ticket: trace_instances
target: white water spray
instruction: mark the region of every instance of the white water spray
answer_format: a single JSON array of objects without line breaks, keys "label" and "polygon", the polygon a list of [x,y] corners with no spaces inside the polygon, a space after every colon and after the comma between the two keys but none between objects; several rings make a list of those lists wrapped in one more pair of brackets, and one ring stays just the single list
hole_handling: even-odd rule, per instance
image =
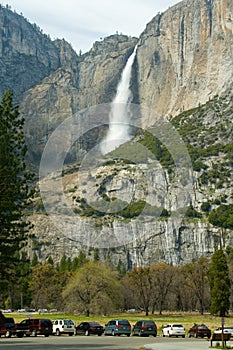
[{"label": "white water spray", "polygon": [[109,117],[109,129],[107,134],[100,146],[102,154],[105,154],[113,150],[123,143],[130,139],[129,130],[129,120],[130,114],[129,107],[132,100],[132,93],[130,89],[130,84],[132,68],[133,63],[136,55],[137,45],[136,45],[133,52],[129,58],[123,70],[120,81],[117,88],[117,92],[115,97],[111,104],[111,109]]}]

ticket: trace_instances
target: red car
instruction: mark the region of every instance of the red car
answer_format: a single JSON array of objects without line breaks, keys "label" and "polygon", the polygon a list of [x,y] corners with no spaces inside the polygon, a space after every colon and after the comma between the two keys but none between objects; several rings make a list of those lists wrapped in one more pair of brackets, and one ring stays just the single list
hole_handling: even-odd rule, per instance
[{"label": "red car", "polygon": [[5,326],[6,325],[0,325],[0,337],[3,336],[5,336],[7,332],[7,330]]},{"label": "red car", "polygon": [[192,336],[196,338],[200,337],[202,338],[207,337],[209,340],[211,336],[211,331],[206,325],[202,324],[200,325],[194,324],[194,325],[188,332],[188,336],[191,337],[193,337]]}]

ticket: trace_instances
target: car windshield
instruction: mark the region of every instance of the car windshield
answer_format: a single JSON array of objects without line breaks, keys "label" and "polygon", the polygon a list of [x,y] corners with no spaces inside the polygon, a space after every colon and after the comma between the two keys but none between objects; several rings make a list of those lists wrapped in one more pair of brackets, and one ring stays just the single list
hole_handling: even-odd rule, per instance
[{"label": "car windshield", "polygon": [[183,325],[179,324],[173,324],[172,327],[177,328],[183,328]]},{"label": "car windshield", "polygon": [[152,321],[144,321],[144,325],[149,326],[154,326],[154,322]]},{"label": "car windshield", "polygon": [[127,325],[128,327],[129,323],[127,320],[123,320],[118,322],[120,323],[118,324],[123,325]]},{"label": "car windshield", "polygon": [[100,326],[100,324],[96,322],[89,322],[89,325],[92,326]]}]

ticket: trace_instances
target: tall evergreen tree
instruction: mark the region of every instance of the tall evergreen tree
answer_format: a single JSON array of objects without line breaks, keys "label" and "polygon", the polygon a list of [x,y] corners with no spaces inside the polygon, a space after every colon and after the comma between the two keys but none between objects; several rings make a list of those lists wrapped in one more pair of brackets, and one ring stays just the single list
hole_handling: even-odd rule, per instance
[{"label": "tall evergreen tree", "polygon": [[30,193],[29,183],[32,178],[31,174],[27,171],[25,161],[25,156],[27,149],[25,142],[23,128],[24,120],[20,115],[17,107],[13,107],[13,96],[9,90],[4,95],[0,104],[0,279],[2,286],[6,286],[8,281],[14,276],[13,272],[20,258],[19,252],[26,242],[28,232],[30,228],[30,224],[25,217],[25,208],[29,201]]},{"label": "tall evergreen tree", "polygon": [[220,313],[220,316],[224,317],[228,311],[230,306],[230,290],[231,286],[228,267],[226,257],[222,249],[218,249],[212,256],[212,261],[209,272],[210,281],[211,295],[211,307],[210,309],[212,314]]}]

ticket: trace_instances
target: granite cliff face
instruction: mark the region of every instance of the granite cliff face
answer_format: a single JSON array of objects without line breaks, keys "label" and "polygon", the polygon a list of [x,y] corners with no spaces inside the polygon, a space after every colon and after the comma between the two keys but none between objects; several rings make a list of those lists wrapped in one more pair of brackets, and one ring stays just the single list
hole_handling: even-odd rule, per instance
[{"label": "granite cliff face", "polygon": [[147,25],[145,31],[140,35],[137,57],[137,75],[138,101],[152,109],[160,115],[175,115],[181,111],[189,109],[207,101],[216,94],[220,94],[228,88],[232,82],[233,49],[233,25],[232,4],[231,0],[198,0],[194,1],[184,0],[163,13],[158,15]]},{"label": "granite cliff face", "polygon": [[[103,159],[100,165],[86,168],[84,164],[74,164],[63,170],[62,187],[59,187],[59,173],[51,173],[49,177],[42,180],[43,186],[41,188],[47,213],[45,213],[39,196],[35,200],[34,208],[37,208],[32,218],[34,225],[34,235],[30,247],[30,254],[36,253],[40,259],[47,259],[51,254],[55,262],[64,254],[74,258],[81,249],[90,257],[98,247],[100,256],[104,259],[110,259],[116,266],[120,261],[129,269],[134,265],[147,265],[157,261],[164,261],[171,264],[179,264],[193,260],[203,255],[211,256],[217,247],[224,247],[233,245],[232,222],[228,228],[214,225],[209,221],[209,213],[223,205],[227,206],[233,203],[232,182],[232,111],[233,103],[231,91],[223,97],[214,99],[194,109],[182,113],[173,119],[172,123],[184,140],[192,160],[192,165],[189,170],[193,182],[188,182],[187,176],[179,178],[177,173],[182,172],[170,162],[165,149],[161,148],[159,162],[146,153],[147,146],[152,150],[152,139],[150,133],[140,134],[111,154],[109,158]],[[139,159],[136,163],[129,159]],[[143,151],[140,145],[144,145]],[[71,209],[72,215],[68,214]]]},{"label": "granite cliff face", "polygon": [[[190,154],[192,162],[191,172],[195,180],[190,191],[184,190],[175,175],[174,165],[165,149],[159,148],[156,162],[145,156],[134,164],[125,161],[130,154],[140,158],[139,142],[154,152],[158,145],[147,135],[137,135],[120,154],[111,156],[119,159],[88,171],[76,164],[64,170],[63,182],[67,205],[75,213],[75,232],[67,212],[61,205],[61,197],[51,196],[49,203],[57,217],[63,215],[59,230],[45,213],[40,197],[36,197],[31,218],[34,225],[28,253],[32,257],[34,251],[42,261],[51,256],[57,262],[63,254],[76,257],[81,249],[91,256],[95,247],[91,239],[108,243],[104,246],[99,245],[102,258],[110,257],[114,265],[120,260],[130,269],[132,265],[147,264],[160,260],[175,264],[189,261],[203,255],[211,255],[216,247],[232,245],[232,229],[220,228],[212,225],[208,219],[208,212],[217,208],[222,204],[232,204],[232,126],[233,24],[231,0],[184,0],[153,19],[138,39],[121,35],[113,35],[95,43],[90,51],[83,55],[77,55],[65,40],[52,41],[35,25],[31,25],[22,17],[0,6],[0,61],[3,68],[0,73],[1,85],[0,95],[8,87],[12,88],[20,105],[20,110],[26,120],[25,130],[29,151],[29,160],[37,169],[47,140],[58,125],[84,108],[111,102],[115,94],[120,75],[130,54],[138,42],[137,54],[133,67],[131,86],[134,97],[133,102],[149,108],[150,113],[142,113],[142,125],[147,127],[155,123],[155,117],[166,116],[180,133]],[[99,142],[100,135],[94,131],[85,138],[81,146],[86,152]],[[91,206],[104,207],[106,201],[117,212],[101,214]],[[59,182],[58,174],[51,174],[50,178],[42,180],[49,183],[52,179]],[[137,220],[139,210],[145,210],[143,220]],[[144,178],[148,178],[152,190],[148,195],[148,188]],[[120,247],[116,240],[117,236],[124,242]],[[93,197],[97,196],[97,203],[93,203]],[[118,210],[121,205],[127,209]],[[66,141],[71,144],[71,137]]]},{"label": "granite cliff face", "polygon": [[70,60],[70,63],[62,66],[24,94],[20,107],[21,112],[25,116],[26,122],[25,132],[27,136],[30,153],[29,152],[30,160],[38,165],[43,150],[49,136],[56,127],[64,120],[77,114],[77,112],[87,107],[94,106],[98,104],[110,102],[114,97],[119,77],[130,54],[131,54],[136,42],[136,38],[131,38],[121,35],[114,35],[104,39],[102,42],[96,42],[88,53],[80,57],[77,64],[77,60]]},{"label": "granite cliff face", "polygon": [[[230,0],[199,0],[195,1],[185,0],[170,8],[166,12],[159,14],[148,24],[139,39],[131,38],[121,35],[114,35],[94,44],[92,49],[84,55],[78,57],[73,54],[63,54],[64,58],[61,58],[61,45],[53,44],[53,51],[56,46],[59,64],[59,68],[30,90],[25,93],[21,103],[21,110],[26,118],[26,130],[31,153],[31,160],[38,163],[46,140],[51,133],[61,121],[87,107],[94,106],[101,103],[110,103],[115,93],[120,74],[126,62],[136,43],[138,43],[137,54],[133,69],[132,83],[132,89],[134,96],[133,102],[146,106],[151,112],[141,117],[143,126],[153,125],[155,118],[166,115],[170,118],[182,111],[195,107],[200,103],[204,103],[217,94],[222,94],[232,85],[233,45],[233,28],[232,5]],[[95,135],[88,140],[89,147],[95,143],[91,139],[95,139]],[[43,52],[51,52],[47,49]]]},{"label": "granite cliff face", "polygon": [[43,34],[38,26],[30,24],[25,18],[7,9],[0,6],[0,61],[1,65],[0,78],[0,97],[9,88],[14,92],[16,99],[24,92],[35,85],[45,77],[55,70],[61,65],[59,48],[50,40],[48,36]]}]

